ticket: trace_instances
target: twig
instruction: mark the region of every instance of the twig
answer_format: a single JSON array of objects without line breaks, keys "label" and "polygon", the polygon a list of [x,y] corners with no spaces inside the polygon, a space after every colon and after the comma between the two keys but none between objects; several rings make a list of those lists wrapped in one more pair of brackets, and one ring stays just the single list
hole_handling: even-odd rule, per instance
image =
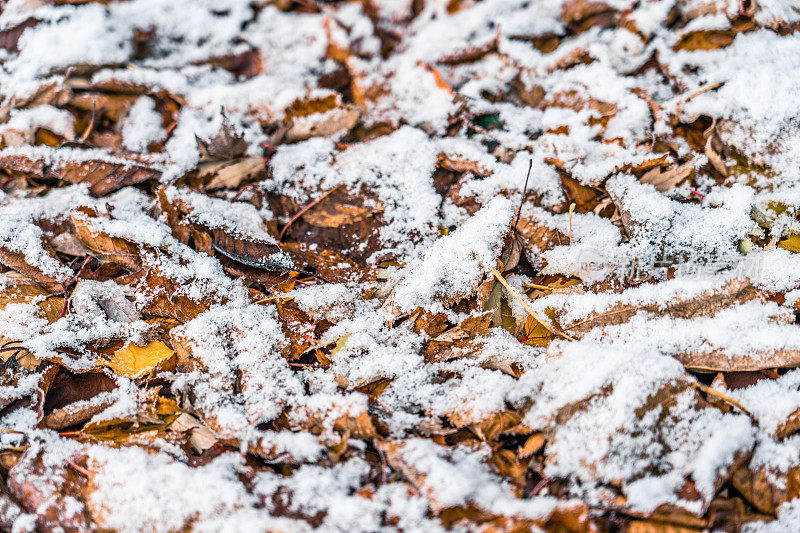
[{"label": "twig", "polygon": [[521,214],[521,209],[522,209],[527,191],[528,183],[532,168],[532,157],[529,161],[529,165],[522,194],[516,217],[513,228],[516,230]]},{"label": "twig", "polygon": [[752,418],[754,418],[752,414],[743,406],[738,401],[731,397],[714,389],[711,387],[699,382],[693,382],[692,386],[699,389],[707,394],[715,396],[732,405],[736,407],[746,414]]},{"label": "twig", "polygon": [[703,87],[694,92],[687,95],[682,96],[675,101],[676,104],[684,103],[689,100],[705,92],[718,88],[726,82],[718,82]]},{"label": "twig", "polygon": [[549,324],[547,320],[542,318],[540,314],[533,310],[530,306],[517,292],[503,277],[496,269],[492,268],[491,272],[495,277],[524,308],[526,312],[541,324],[546,329],[552,333],[568,340],[576,340],[573,338]]},{"label": "twig", "polygon": [[574,202],[570,204],[569,213],[569,244],[572,245],[573,241],[573,226],[572,222],[574,210],[575,210],[576,205]]},{"label": "twig", "polygon": [[13,175],[9,175],[7,179],[6,178],[0,186],[0,190],[5,190],[5,188],[14,178],[14,176]]},{"label": "twig", "polygon": [[92,475],[92,473],[88,470],[84,468],[69,460],[66,460],[66,463],[78,472],[85,476],[86,478],[91,479]]},{"label": "twig", "polygon": [[178,124],[178,120],[174,119],[167,127],[165,130],[164,136],[162,138],[160,142],[165,143],[169,138],[172,132]]},{"label": "twig", "polygon": [[579,326],[586,323],[591,322],[603,317],[611,315],[628,311],[636,310],[645,308],[647,306],[634,306],[615,310],[600,314],[594,317],[589,318],[578,322],[564,328],[565,331]]},{"label": "twig", "polygon": [[231,202],[235,201],[246,191],[253,188],[253,184],[248,184],[243,186],[242,186],[236,194],[232,197]]},{"label": "twig", "polygon": [[342,182],[326,192],[306,206],[293,216],[288,223],[284,226],[279,235],[278,239],[279,243],[283,238],[285,234],[288,229],[294,222],[305,214],[309,210],[329,196],[333,192],[343,185]]},{"label": "twig", "polygon": [[549,483],[550,479],[549,477],[545,476],[537,483],[531,491],[531,496],[537,496],[545,486]]},{"label": "twig", "polygon": [[[22,343],[19,341],[14,340],[10,340],[5,343],[1,346],[0,347],[0,353],[7,351],[13,351],[18,350],[22,347]],[[17,346],[10,346],[8,345],[13,345],[11,344],[17,344]]]},{"label": "twig", "polygon": [[82,135],[78,138],[78,142],[83,143],[87,140],[94,128],[96,119],[96,100],[92,102],[92,111],[89,123],[86,128]]}]

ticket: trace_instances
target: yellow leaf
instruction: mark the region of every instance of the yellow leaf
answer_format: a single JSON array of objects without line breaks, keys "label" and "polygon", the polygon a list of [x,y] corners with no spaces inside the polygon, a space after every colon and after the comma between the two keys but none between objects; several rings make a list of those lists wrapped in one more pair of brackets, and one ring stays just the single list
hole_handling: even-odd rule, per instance
[{"label": "yellow leaf", "polygon": [[158,416],[166,416],[173,415],[179,411],[178,403],[173,399],[159,396],[157,399],[156,410]]},{"label": "yellow leaf", "polygon": [[113,358],[105,364],[117,374],[130,377],[138,377],[154,369],[158,366],[174,356],[174,351],[161,341],[148,342],[147,346],[141,347],[131,344],[115,352]]},{"label": "yellow leaf", "polygon": [[778,243],[778,246],[787,250],[795,253],[800,252],[800,235],[790,235]]}]

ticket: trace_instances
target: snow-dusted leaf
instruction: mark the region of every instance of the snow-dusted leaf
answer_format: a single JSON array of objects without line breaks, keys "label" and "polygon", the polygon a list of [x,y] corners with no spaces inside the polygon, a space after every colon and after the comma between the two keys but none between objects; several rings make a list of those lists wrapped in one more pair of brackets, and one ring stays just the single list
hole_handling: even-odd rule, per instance
[{"label": "snow-dusted leaf", "polygon": [[135,378],[157,370],[167,370],[169,362],[172,358],[174,365],[174,351],[160,341],[155,341],[141,347],[131,344],[116,351],[111,359],[105,364],[118,375]]},{"label": "snow-dusted leaf", "polygon": [[151,179],[156,179],[161,175],[161,171],[134,160],[126,160],[119,158],[110,158],[106,160],[90,152],[86,154],[69,152],[69,149],[49,149],[53,151],[38,150],[31,153],[22,152],[16,153],[6,151],[0,154],[0,167],[44,179],[56,179],[72,184],[84,183],[88,185],[92,194],[96,196],[104,196],[123,187],[138,184]]},{"label": "snow-dusted leaf", "polygon": [[112,260],[133,271],[138,270],[142,265],[138,246],[127,240],[117,237],[113,237],[94,229],[93,220],[99,215],[94,209],[82,207],[71,211],[71,219],[78,239],[92,252],[99,255],[101,260]]}]

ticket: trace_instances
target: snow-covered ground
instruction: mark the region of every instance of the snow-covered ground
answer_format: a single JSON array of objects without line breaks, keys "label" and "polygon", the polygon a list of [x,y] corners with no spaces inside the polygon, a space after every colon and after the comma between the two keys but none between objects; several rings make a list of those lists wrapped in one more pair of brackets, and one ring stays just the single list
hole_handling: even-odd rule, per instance
[{"label": "snow-covered ground", "polygon": [[800,441],[800,217],[800,7],[793,0],[371,0],[348,2],[313,0],[139,0],[107,2],[8,0],[0,13],[0,384],[0,529],[160,531],[591,531],[800,530]]}]

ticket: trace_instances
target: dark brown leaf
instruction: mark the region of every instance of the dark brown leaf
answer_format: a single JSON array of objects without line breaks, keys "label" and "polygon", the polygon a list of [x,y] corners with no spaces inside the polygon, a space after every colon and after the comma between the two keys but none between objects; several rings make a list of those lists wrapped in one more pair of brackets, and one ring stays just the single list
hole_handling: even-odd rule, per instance
[{"label": "dark brown leaf", "polygon": [[32,159],[19,155],[7,155],[0,158],[0,168],[21,172],[39,178],[61,180],[71,184],[86,183],[94,196],[104,196],[123,187],[138,184],[151,179],[156,179],[161,175],[160,171],[133,160],[128,163],[112,163],[100,160],[78,161],[57,161],[51,164],[44,159]]},{"label": "dark brown leaf", "polygon": [[78,239],[90,250],[99,256],[100,260],[112,260],[133,271],[138,270],[142,265],[138,246],[129,241],[116,237],[112,237],[102,232],[93,230],[91,226],[91,220],[99,216],[97,212],[87,207],[78,207],[71,212],[71,218]]},{"label": "dark brown leaf", "polygon": [[225,117],[221,126],[216,135],[209,139],[196,139],[200,155],[201,161],[222,161],[236,159],[244,156],[247,150],[248,145],[243,136],[238,132],[234,128]]}]

